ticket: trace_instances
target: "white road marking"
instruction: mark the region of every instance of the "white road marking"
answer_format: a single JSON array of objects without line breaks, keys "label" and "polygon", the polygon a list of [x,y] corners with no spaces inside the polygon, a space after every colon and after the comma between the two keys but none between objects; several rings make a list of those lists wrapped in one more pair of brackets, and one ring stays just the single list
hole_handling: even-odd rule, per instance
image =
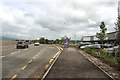
[{"label": "white road marking", "polygon": [[51,64],[52,65],[48,65],[51,67],[49,67],[46,65],[45,67],[47,70],[43,76],[42,76],[41,80],[44,80],[46,76],[49,72],[53,66],[54,64],[57,60],[61,53],[62,48],[60,51],[59,47],[57,47],[59,51],[55,54],[57,54],[55,58]]},{"label": "white road marking", "polygon": [[30,64],[32,61],[31,59],[28,63]]},{"label": "white road marking", "polygon": [[34,60],[36,57],[33,57]]},{"label": "white road marking", "polygon": [[9,80],[14,80],[17,76],[17,74],[16,74]]},{"label": "white road marking", "polygon": [[0,58],[2,58],[6,56],[1,56]]},{"label": "white road marking", "polygon": [[16,52],[12,52],[14,53],[10,53],[13,54],[18,53]]},{"label": "white road marking", "polygon": [[28,49],[23,49],[26,50]]},{"label": "white road marking", "polygon": [[20,52],[22,51],[17,51]]},{"label": "white road marking", "polygon": [[38,56],[37,54],[36,57]]},{"label": "white road marking", "polygon": [[21,68],[23,70],[28,66],[26,65]]}]

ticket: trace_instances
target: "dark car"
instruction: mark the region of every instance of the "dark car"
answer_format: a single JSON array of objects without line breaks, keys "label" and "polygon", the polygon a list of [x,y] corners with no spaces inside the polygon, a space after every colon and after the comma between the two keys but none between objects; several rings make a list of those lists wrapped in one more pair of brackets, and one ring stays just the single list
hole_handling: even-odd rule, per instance
[{"label": "dark car", "polygon": [[28,43],[24,41],[19,41],[18,43],[17,41],[16,47],[17,49],[22,48],[28,48]]}]

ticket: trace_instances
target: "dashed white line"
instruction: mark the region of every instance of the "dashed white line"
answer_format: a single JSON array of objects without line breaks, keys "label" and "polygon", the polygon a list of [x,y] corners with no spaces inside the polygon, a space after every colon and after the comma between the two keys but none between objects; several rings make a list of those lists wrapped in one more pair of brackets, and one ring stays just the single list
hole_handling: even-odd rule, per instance
[{"label": "dashed white line", "polygon": [[20,52],[22,51],[17,51]]},{"label": "dashed white line", "polygon": [[21,68],[23,70],[28,66],[26,65]]},{"label": "dashed white line", "polygon": [[31,59],[28,63],[30,64],[32,61]]},{"label": "dashed white line", "polygon": [[37,54],[36,57],[38,56]]},{"label": "dashed white line", "polygon": [[9,80],[14,80],[17,76],[17,74],[16,74]]},{"label": "dashed white line", "polygon": [[33,57],[34,60],[36,57]]},{"label": "dashed white line", "polygon": [[26,50],[28,49],[23,49]]},{"label": "dashed white line", "polygon": [[2,58],[6,56],[1,56],[0,58]]},{"label": "dashed white line", "polygon": [[13,54],[18,53],[16,52],[12,52],[14,53],[10,53]]}]

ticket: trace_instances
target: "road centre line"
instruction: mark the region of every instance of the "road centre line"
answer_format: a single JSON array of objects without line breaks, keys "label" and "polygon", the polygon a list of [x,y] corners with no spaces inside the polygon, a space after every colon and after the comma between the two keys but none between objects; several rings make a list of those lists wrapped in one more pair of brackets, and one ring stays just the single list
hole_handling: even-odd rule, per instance
[{"label": "road centre line", "polygon": [[20,52],[22,51],[18,51],[16,52]]},{"label": "road centre line", "polygon": [[15,79],[17,76],[17,74],[16,74],[9,80],[15,80]]},{"label": "road centre line", "polygon": [[36,53],[36,58],[38,56]]},{"label": "road centre line", "polygon": [[33,57],[34,60],[36,57]]},{"label": "road centre line", "polygon": [[27,66],[28,65],[25,65],[20,69],[24,70]]},{"label": "road centre line", "polygon": [[18,52],[19,51],[11,53],[12,54],[14,54]]},{"label": "road centre line", "polygon": [[30,60],[28,63],[30,64],[33,60]]},{"label": "road centre line", "polygon": [[6,57],[4,56],[0,56],[0,58]]}]

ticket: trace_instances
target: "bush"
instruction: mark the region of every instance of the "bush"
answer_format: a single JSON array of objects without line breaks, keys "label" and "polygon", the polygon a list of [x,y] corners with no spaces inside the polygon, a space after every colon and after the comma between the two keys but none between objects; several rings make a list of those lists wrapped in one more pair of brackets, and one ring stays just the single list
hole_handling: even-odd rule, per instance
[{"label": "bush", "polygon": [[120,58],[117,58],[111,55],[108,55],[110,54],[102,50],[94,48],[95,47],[87,47],[83,50],[86,52],[95,57],[99,58],[104,62],[105,62],[111,66],[117,65],[119,63],[120,65]]}]

